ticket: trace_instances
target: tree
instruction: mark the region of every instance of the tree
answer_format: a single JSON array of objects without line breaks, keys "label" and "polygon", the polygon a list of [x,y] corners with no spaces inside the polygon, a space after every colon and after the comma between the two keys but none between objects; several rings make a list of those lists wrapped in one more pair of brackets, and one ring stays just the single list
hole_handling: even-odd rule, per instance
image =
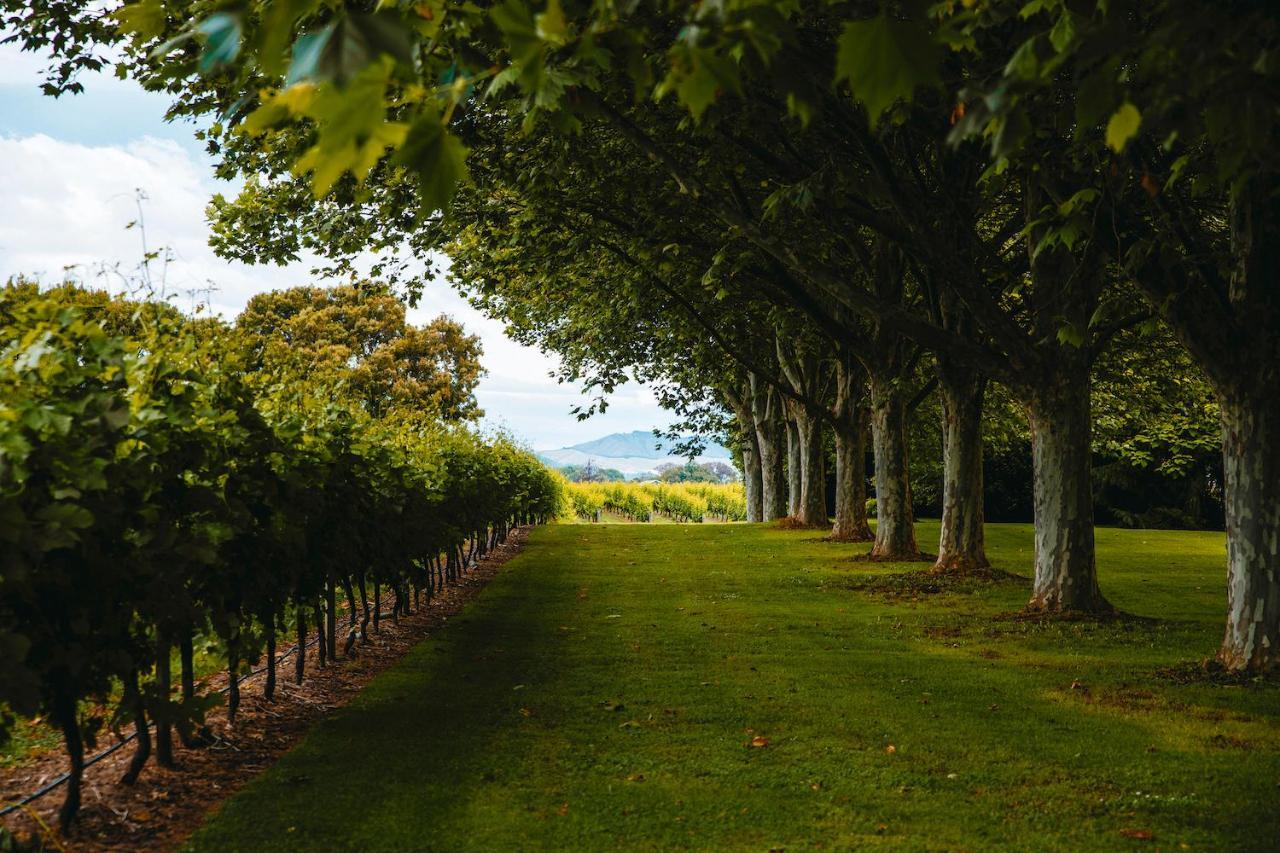
[{"label": "tree", "polygon": [[443,314],[421,328],[406,323],[404,304],[381,285],[371,284],[331,288],[303,287],[255,295],[237,319],[237,327],[251,335],[254,367],[292,370],[319,370],[342,372],[351,393],[375,416],[400,407],[433,412],[448,420],[473,420],[482,416],[474,398],[474,389],[482,374],[480,339],[466,334],[460,325]]}]

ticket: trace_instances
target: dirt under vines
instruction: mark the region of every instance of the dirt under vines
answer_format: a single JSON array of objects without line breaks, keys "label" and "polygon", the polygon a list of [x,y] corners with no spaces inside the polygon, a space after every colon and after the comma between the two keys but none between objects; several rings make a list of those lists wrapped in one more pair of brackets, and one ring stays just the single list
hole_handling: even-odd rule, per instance
[{"label": "dirt under vines", "polygon": [[[265,672],[241,682],[242,699],[234,727],[227,724],[225,705],[210,712],[207,723],[215,738],[210,746],[189,750],[175,743],[176,770],[167,770],[151,762],[133,786],[119,783],[133,752],[128,746],[85,771],[84,803],[74,828],[64,837],[51,830],[63,795],[60,788],[3,821],[4,827],[21,837],[41,836],[50,849],[97,851],[157,851],[174,849],[201,824],[203,817],[272,764],[332,710],[346,705],[377,675],[391,666],[416,644],[441,629],[522,549],[528,531],[520,528],[458,580],[396,624],[384,617],[379,633],[370,633],[367,644],[357,644],[351,656],[321,669],[315,665],[315,650],[309,648],[307,674],[302,686],[286,676],[292,667],[285,666],[277,682],[275,701],[267,703],[262,697]],[[14,801],[66,771],[66,756],[59,750],[53,750],[31,762],[0,772],[0,803]],[[208,677],[203,688],[212,691],[226,686],[226,675]],[[97,744],[101,750],[112,744],[110,733]]]}]

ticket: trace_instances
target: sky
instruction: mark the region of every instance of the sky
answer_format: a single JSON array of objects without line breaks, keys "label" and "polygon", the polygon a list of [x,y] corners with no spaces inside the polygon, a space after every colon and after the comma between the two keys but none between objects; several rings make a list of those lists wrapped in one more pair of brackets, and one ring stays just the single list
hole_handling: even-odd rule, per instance
[{"label": "sky", "polygon": [[[231,193],[234,188],[213,178],[212,162],[192,135],[193,125],[163,121],[167,100],[108,74],[84,76],[85,93],[52,100],[39,92],[42,59],[10,45],[0,45],[0,280],[20,274],[51,282],[60,280],[69,266],[82,278],[114,279],[113,268],[128,272],[143,255],[140,231],[125,227],[138,218],[140,203],[149,249],[170,248],[174,259],[165,273],[165,286],[183,310],[203,301],[227,320],[234,317],[254,293],[311,283],[307,259],[290,266],[251,266],[218,258],[207,245],[208,228],[202,211],[214,192]],[[607,412],[580,423],[570,409],[587,401],[578,388],[554,381],[555,357],[518,344],[506,337],[501,324],[478,313],[442,279],[431,284],[409,317],[417,323],[446,312],[483,340],[487,373],[477,388],[477,397],[486,414],[485,425],[506,428],[535,449],[555,449],[617,432],[665,427],[671,420],[645,387],[631,383],[611,395]]]}]

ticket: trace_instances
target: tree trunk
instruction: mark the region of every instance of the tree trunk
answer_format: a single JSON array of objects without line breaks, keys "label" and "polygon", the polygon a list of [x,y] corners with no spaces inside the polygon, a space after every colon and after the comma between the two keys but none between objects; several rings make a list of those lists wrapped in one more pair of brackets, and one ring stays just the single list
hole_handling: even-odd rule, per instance
[{"label": "tree trunk", "polygon": [[370,643],[368,634],[371,616],[368,598],[367,586],[365,573],[361,572],[358,578],[358,587],[360,598],[362,617],[360,625],[360,632],[363,645]]},{"label": "tree trunk", "polygon": [[193,639],[191,629],[189,628],[182,633],[180,644],[181,694],[184,701],[188,701],[194,698],[195,694],[194,683],[194,656]]},{"label": "tree trunk", "polygon": [[295,665],[295,683],[301,685],[304,679],[305,671],[306,649],[307,639],[306,612],[303,604],[300,599],[295,599],[295,606],[297,638]]},{"label": "tree trunk", "polygon": [[987,568],[990,564],[985,553],[982,417],[986,380],[974,371],[961,367],[939,356],[939,384],[942,414],[943,456],[943,502],[938,557],[933,570],[964,572]]},{"label": "tree trunk", "polygon": [[776,391],[768,387],[753,375],[750,379],[752,394],[752,412],[755,425],[761,472],[761,521],[771,521],[786,516],[785,442],[781,411],[781,402]]},{"label": "tree trunk", "polygon": [[273,701],[276,685],[276,628],[274,614],[269,614],[265,620],[266,634],[266,663],[267,669],[264,687],[264,699],[269,702]]},{"label": "tree trunk", "polygon": [[[184,703],[189,703],[195,698],[194,675],[194,653],[192,631],[188,626],[181,634],[179,644],[181,695]],[[179,738],[185,748],[192,749],[201,745],[203,731],[196,734],[188,723],[184,723],[178,727]]]},{"label": "tree trunk", "polygon": [[871,554],[872,559],[912,561],[921,559],[914,533],[914,520],[909,476],[906,419],[906,402],[896,381],[878,381],[872,377],[871,425],[873,440],[877,518],[875,541]]},{"label": "tree trunk", "polygon": [[1027,607],[1031,610],[1055,612],[1065,611],[1104,612],[1111,608],[1099,591],[1096,569],[1091,481],[1091,423],[1089,379],[1087,370],[1063,371],[1032,392],[1028,407],[1033,445],[1033,482],[1035,525],[1035,573],[1033,595]]},{"label": "tree trunk", "polygon": [[833,432],[836,452],[836,484],[835,517],[831,538],[838,541],[859,542],[871,541],[875,538],[867,518],[865,464],[867,420],[868,414],[866,409],[860,407],[852,413],[852,423],[841,421],[839,427]]},{"label": "tree trunk", "polygon": [[798,426],[794,418],[788,417],[785,424],[787,456],[786,472],[787,492],[787,516],[794,518],[799,518],[801,511],[803,480],[803,465],[801,444]]},{"label": "tree trunk", "polygon": [[313,615],[316,626],[317,634],[317,660],[319,668],[325,668],[327,661],[327,657],[328,647],[326,639],[326,630],[323,612],[320,605],[317,603],[313,605]]},{"label": "tree trunk", "polygon": [[123,702],[130,706],[134,716],[135,728],[135,748],[129,764],[121,779],[121,784],[132,785],[137,781],[151,754],[151,741],[143,697],[140,690],[138,672],[134,670],[129,672],[125,680]]},{"label": "tree trunk", "polygon": [[66,784],[66,792],[58,816],[59,829],[64,833],[69,830],[79,809],[81,801],[82,780],[84,768],[84,743],[78,721],[76,700],[69,695],[55,699],[53,713],[56,723],[63,733],[65,745],[69,760],[68,780]]},{"label": "tree trunk", "polygon": [[155,716],[156,729],[155,734],[156,760],[161,767],[174,768],[171,714],[171,663],[172,645],[166,633],[157,629],[156,646],[156,661],[155,678],[158,698],[160,705]]},{"label": "tree trunk", "polygon": [[741,440],[742,446],[741,456],[742,460],[744,492],[745,497],[747,522],[758,522],[762,520],[762,491],[763,487],[760,460],[754,426],[742,430]]},{"label": "tree trunk", "polygon": [[234,726],[240,701],[240,695],[238,671],[239,667],[239,657],[238,650],[239,644],[238,629],[234,629],[227,639],[227,671],[228,675],[227,712],[227,721],[229,725]]},{"label": "tree trunk", "polygon": [[1260,672],[1275,668],[1280,662],[1280,367],[1274,364],[1253,382],[1252,389],[1221,396],[1228,568],[1228,618],[1219,660],[1230,669]]},{"label": "tree trunk", "polygon": [[797,405],[794,414],[794,420],[796,436],[798,472],[800,476],[799,501],[794,515],[805,526],[826,528],[829,522],[826,506],[826,489],[825,458],[821,419]]},{"label": "tree trunk", "polygon": [[336,580],[331,572],[325,587],[326,620],[324,624],[327,648],[330,660],[336,662],[338,656],[337,647],[337,607]]}]

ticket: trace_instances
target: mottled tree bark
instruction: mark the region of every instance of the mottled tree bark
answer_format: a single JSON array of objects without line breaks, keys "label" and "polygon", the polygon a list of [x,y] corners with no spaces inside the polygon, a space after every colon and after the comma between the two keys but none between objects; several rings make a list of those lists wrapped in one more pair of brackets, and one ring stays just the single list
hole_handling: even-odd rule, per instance
[{"label": "mottled tree bark", "polygon": [[985,552],[982,417],[986,380],[975,371],[965,368],[939,355],[939,385],[942,413],[943,457],[943,499],[938,557],[934,567],[935,571],[969,571],[987,568],[990,564]]},{"label": "mottled tree bark", "polygon": [[1228,296],[1235,322],[1211,324],[1202,336],[1212,338],[1217,331],[1216,343],[1235,357],[1213,359],[1221,367],[1210,371],[1219,395],[1222,421],[1228,563],[1228,609],[1225,635],[1218,659],[1230,669],[1259,672],[1280,668],[1280,179],[1273,174],[1252,178],[1238,191],[1231,209],[1231,244],[1235,265],[1229,283]]},{"label": "mottled tree bark", "polygon": [[1280,666],[1280,366],[1273,364],[1261,381],[1255,380],[1251,389],[1242,388],[1238,395],[1228,394],[1221,398],[1224,470],[1226,481],[1226,516],[1228,575],[1228,611],[1225,635],[1219,658],[1226,667],[1237,670],[1264,671]]},{"label": "mottled tree bark", "polygon": [[844,356],[837,363],[836,383],[837,387],[836,400],[832,408],[834,441],[836,453],[835,515],[831,539],[853,542],[872,541],[874,536],[868,521],[866,509],[866,437],[869,424],[869,411],[866,405],[865,374],[850,357]]},{"label": "mottled tree bark", "polygon": [[865,407],[857,410],[855,423],[842,425],[834,430],[834,440],[836,452],[836,484],[835,515],[831,538],[836,540],[852,542],[872,541],[874,536],[869,523],[866,509],[867,497],[865,465],[867,434],[869,414]]},{"label": "mottled tree bark", "polygon": [[751,398],[752,390],[749,382],[744,379],[738,386],[723,388],[723,393],[737,421],[746,510],[746,522],[759,522],[763,520],[763,480],[758,439]]},{"label": "mottled tree bark", "polygon": [[1029,610],[1098,612],[1111,609],[1099,590],[1096,570],[1091,482],[1091,421],[1088,371],[1064,371],[1046,380],[1031,396],[1028,406],[1033,445],[1033,482],[1035,522],[1035,577]]},{"label": "mottled tree bark", "polygon": [[871,424],[874,454],[877,520],[872,558],[879,560],[919,560],[920,553],[914,534],[914,518],[909,477],[907,431],[906,427],[907,405],[898,382],[882,380],[873,375],[871,381]]},{"label": "mottled tree bark", "polygon": [[754,427],[748,434],[744,434],[741,453],[744,476],[744,495],[746,507],[746,522],[758,522],[762,520],[762,480],[760,462],[756,441]]},{"label": "mottled tree bark", "polygon": [[795,403],[792,407],[796,442],[795,462],[799,473],[798,502],[792,515],[801,523],[810,527],[826,527],[829,522],[826,507],[826,480],[824,451],[821,418]]},{"label": "mottled tree bark", "polygon": [[762,521],[771,521],[786,516],[787,491],[785,475],[785,432],[783,424],[782,405],[778,392],[753,375],[751,379],[753,416],[755,422],[761,469],[761,495]]},{"label": "mottled tree bark", "polygon": [[787,515],[792,518],[798,518],[801,512],[803,460],[798,426],[793,416],[789,413],[785,423],[786,433],[787,460],[786,467],[787,496]]}]

